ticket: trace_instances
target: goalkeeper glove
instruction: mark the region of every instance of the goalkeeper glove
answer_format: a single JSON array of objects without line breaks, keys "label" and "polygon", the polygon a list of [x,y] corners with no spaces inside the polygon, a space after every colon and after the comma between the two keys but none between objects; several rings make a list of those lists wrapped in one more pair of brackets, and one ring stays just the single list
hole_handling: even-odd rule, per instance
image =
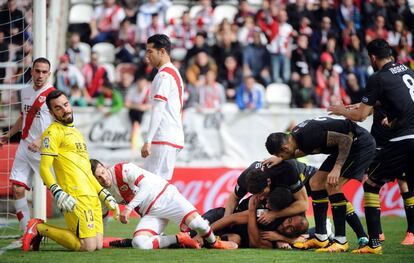
[{"label": "goalkeeper glove", "polygon": [[98,195],[100,200],[105,203],[106,207],[112,211],[113,213],[113,217],[116,221],[118,219],[120,212],[119,207],[115,199],[106,188],[102,188]]},{"label": "goalkeeper glove", "polygon": [[57,184],[53,184],[50,188],[51,191],[57,203],[59,209],[63,212],[70,212],[74,211],[76,204],[76,200],[70,195],[62,190],[62,188]]}]

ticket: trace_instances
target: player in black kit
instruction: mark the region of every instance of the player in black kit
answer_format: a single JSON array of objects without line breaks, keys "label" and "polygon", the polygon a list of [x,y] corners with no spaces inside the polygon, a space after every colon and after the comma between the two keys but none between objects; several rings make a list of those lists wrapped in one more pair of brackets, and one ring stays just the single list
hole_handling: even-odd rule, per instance
[{"label": "player in black kit", "polygon": [[407,213],[407,218],[413,218],[414,214],[414,103],[414,72],[404,65],[395,63],[392,55],[392,51],[386,40],[377,39],[370,42],[367,47],[372,66],[376,72],[369,78],[361,103],[355,107],[347,108],[342,105],[335,105],[328,108],[332,114],[341,115],[351,120],[362,121],[371,113],[374,106],[379,105],[386,112],[388,120],[391,124],[392,134],[391,138],[378,153],[370,166],[367,180],[364,184],[365,213],[370,240],[368,245],[352,252],[357,253],[365,253],[382,254],[382,247],[379,239],[380,213],[379,191],[382,185],[389,181],[393,180],[399,175],[405,173],[409,192],[405,194],[405,205]]},{"label": "player in black kit", "polygon": [[[295,244],[295,247],[303,249],[318,248],[317,252],[346,252],[349,248],[345,233],[345,221],[349,214],[348,222],[362,227],[358,217],[353,211],[352,203],[348,202],[342,191],[343,186],[350,178],[362,181],[364,173],[373,159],[375,152],[375,142],[373,138],[366,130],[349,120],[341,120],[324,117],[304,121],[295,127],[291,133],[273,133],[268,136],[266,143],[266,148],[270,154],[281,157],[285,160],[291,159],[311,154],[317,154],[321,153],[329,155],[315,174],[310,183],[316,230],[315,237],[309,239],[305,242]],[[335,235],[334,240],[330,246],[326,232],[326,220],[328,205],[328,195],[331,205],[335,228]]]}]

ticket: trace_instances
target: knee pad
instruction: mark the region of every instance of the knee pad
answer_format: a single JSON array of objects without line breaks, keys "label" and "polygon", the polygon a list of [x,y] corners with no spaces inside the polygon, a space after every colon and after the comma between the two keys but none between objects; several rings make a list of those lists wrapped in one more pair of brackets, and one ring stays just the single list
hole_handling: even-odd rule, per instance
[{"label": "knee pad", "polygon": [[154,237],[151,237],[143,235],[137,235],[139,236],[135,236],[132,240],[132,245],[134,248],[141,249],[153,249],[153,243],[152,241]]},{"label": "knee pad", "polygon": [[203,236],[209,233],[210,229],[208,222],[199,215],[193,219],[188,225],[189,228],[193,230],[198,231],[196,232],[202,236]]}]

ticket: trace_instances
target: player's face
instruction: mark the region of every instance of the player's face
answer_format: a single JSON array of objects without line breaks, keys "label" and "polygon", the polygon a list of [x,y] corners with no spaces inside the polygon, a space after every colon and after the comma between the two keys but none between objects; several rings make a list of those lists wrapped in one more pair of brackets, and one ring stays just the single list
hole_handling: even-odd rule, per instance
[{"label": "player's face", "polygon": [[283,235],[290,237],[293,237],[298,232],[297,230],[297,226],[299,226],[301,224],[302,216],[293,216],[285,219],[281,225],[277,227],[278,232],[283,233]]},{"label": "player's face", "polygon": [[33,83],[36,88],[40,88],[44,86],[46,83],[50,75],[50,69],[48,64],[47,63],[37,62],[33,67],[31,70],[31,72]]},{"label": "player's face", "polygon": [[146,55],[147,56],[145,56],[148,61],[153,67],[157,67],[160,63],[161,57],[161,51],[155,48],[153,43],[149,43],[148,45],[147,43]]},{"label": "player's face", "polygon": [[65,124],[69,124],[73,122],[73,112],[70,103],[67,98],[66,96],[62,95],[57,98],[50,101],[51,108],[54,118],[60,122]]},{"label": "player's face", "polygon": [[103,166],[100,164],[97,165],[97,166],[94,174],[96,178],[100,185],[106,188],[109,188],[111,185],[112,184],[108,170]]},{"label": "player's face", "polygon": [[278,155],[278,157],[282,158],[283,160],[287,160],[295,158],[295,150],[288,144],[286,144],[282,146],[281,151]]},{"label": "player's face", "polygon": [[266,200],[270,192],[270,186],[267,186],[262,192],[258,194],[258,197],[260,201],[262,201]]}]

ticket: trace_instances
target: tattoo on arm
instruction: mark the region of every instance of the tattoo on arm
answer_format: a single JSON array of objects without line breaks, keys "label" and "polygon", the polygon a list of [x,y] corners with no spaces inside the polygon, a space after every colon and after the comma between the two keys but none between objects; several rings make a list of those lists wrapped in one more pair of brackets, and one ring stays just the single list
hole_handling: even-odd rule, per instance
[{"label": "tattoo on arm", "polygon": [[344,134],[336,132],[330,131],[328,131],[327,138],[327,146],[329,147],[337,145],[338,149],[338,156],[336,162],[336,164],[342,167],[346,160],[349,154],[352,145],[353,139],[351,136]]}]

